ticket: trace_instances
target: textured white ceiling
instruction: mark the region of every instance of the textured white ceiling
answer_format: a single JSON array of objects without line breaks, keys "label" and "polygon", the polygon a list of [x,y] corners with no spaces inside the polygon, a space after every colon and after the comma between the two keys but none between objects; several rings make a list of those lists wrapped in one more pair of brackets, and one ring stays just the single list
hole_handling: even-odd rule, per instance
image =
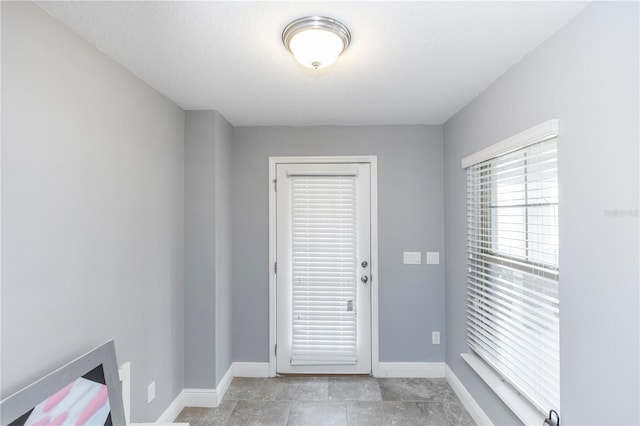
[{"label": "textured white ceiling", "polygon": [[[440,124],[444,122],[585,7],[586,2],[401,2],[397,1],[361,2],[300,1],[296,2],[193,1],[171,2],[58,1],[37,3],[65,24],[150,85],[185,109],[216,109],[235,125],[301,125]],[[300,17],[317,14],[332,17],[346,23],[352,34],[352,44],[334,65],[324,70],[308,70],[297,63],[281,43],[281,32],[288,22]]]}]

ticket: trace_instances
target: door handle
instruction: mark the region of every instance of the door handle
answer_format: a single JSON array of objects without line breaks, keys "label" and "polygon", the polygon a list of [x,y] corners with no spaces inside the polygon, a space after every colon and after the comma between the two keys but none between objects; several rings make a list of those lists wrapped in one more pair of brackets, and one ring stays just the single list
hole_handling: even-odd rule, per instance
[{"label": "door handle", "polygon": [[368,276],[366,275],[363,275],[361,276],[361,280],[365,285],[368,281]]}]

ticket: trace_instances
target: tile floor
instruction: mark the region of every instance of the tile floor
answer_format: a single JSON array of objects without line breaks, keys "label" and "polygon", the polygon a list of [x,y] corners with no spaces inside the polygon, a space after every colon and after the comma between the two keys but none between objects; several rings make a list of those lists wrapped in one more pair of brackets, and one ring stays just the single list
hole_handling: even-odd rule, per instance
[{"label": "tile floor", "polygon": [[317,426],[332,425],[438,425],[474,425],[473,421],[445,379],[379,379],[363,376],[342,376],[334,377],[235,378],[217,408],[185,408],[175,421],[188,422],[193,426],[236,425],[313,425]]}]

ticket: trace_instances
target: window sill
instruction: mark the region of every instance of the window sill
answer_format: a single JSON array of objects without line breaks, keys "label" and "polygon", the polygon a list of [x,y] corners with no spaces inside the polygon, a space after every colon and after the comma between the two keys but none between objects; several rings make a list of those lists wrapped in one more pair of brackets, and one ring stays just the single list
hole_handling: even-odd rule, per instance
[{"label": "window sill", "polygon": [[490,367],[476,355],[469,353],[462,353],[461,356],[467,363],[494,392],[517,417],[526,425],[538,425],[542,423],[547,414],[541,412],[533,406],[514,389],[511,385],[507,383]]}]

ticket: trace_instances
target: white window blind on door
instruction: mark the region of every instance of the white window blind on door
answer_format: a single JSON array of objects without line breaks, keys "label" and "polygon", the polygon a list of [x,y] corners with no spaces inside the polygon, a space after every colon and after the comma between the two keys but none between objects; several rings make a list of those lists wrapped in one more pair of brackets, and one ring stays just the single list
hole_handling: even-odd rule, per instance
[{"label": "white window blind on door", "polygon": [[552,137],[471,165],[467,169],[468,262],[467,310],[467,334],[469,347],[513,386],[539,410],[559,409],[559,285],[557,139]]},{"label": "white window blind on door", "polygon": [[355,364],[357,360],[356,353],[356,265],[357,261],[356,232],[356,178],[352,176],[291,176],[292,242],[292,353],[291,364]]}]

